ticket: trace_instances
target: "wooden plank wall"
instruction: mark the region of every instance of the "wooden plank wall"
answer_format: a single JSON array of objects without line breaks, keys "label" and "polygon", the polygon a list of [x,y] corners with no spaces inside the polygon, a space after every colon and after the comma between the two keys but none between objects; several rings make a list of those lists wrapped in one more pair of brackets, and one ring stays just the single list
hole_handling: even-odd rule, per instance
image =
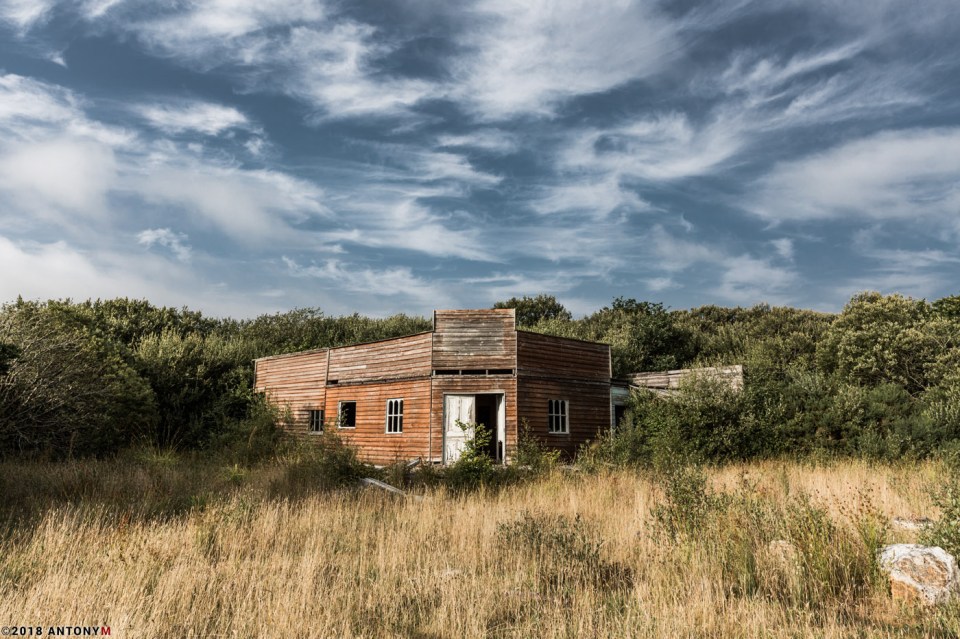
[{"label": "wooden plank wall", "polygon": [[339,384],[366,381],[413,378],[431,375],[431,357],[432,333],[415,335],[369,343],[332,349],[330,355],[329,380],[336,380]]},{"label": "wooden plank wall", "polygon": [[[326,394],[327,428],[336,428],[339,401],[357,401],[356,428],[337,430],[345,441],[358,447],[361,458],[372,463],[389,464],[395,461],[429,457],[430,403],[431,382],[429,378],[414,380],[328,386]],[[386,433],[386,404],[389,399],[404,399],[403,432],[399,434]]]},{"label": "wooden plank wall", "polygon": [[513,309],[487,309],[483,310],[437,310],[434,315],[435,329],[433,336],[433,369],[452,370],[515,369],[516,365],[517,334],[515,328],[515,313]]},{"label": "wooden plank wall", "polygon": [[511,375],[493,375],[489,376],[454,376],[433,378],[431,424],[433,434],[432,438],[431,459],[437,462],[442,461],[443,450],[442,446],[444,398],[444,394],[490,394],[503,393],[505,403],[505,453],[508,459],[513,456],[517,440],[517,379]]},{"label": "wooden plank wall", "polygon": [[266,393],[269,400],[282,408],[288,408],[294,420],[292,433],[298,435],[308,435],[308,411],[312,409],[320,409],[324,408],[326,374],[328,350],[292,354],[261,359],[256,361],[254,386],[255,390]]},{"label": "wooden plank wall", "polygon": [[541,376],[556,378],[610,381],[610,345],[550,336],[536,333],[520,331],[517,333],[518,347],[517,365],[518,375]]},{"label": "wooden plank wall", "polygon": [[738,391],[743,388],[743,369],[742,364],[722,367],[708,367],[689,369],[683,369],[659,372],[636,373],[629,376],[630,383],[634,386],[651,389],[655,392],[667,394],[677,391],[684,379],[688,379],[692,377],[701,376],[720,380],[729,385],[731,389]]},{"label": "wooden plank wall", "polygon": [[[611,408],[609,383],[568,380],[552,380],[520,377],[517,382],[519,399],[518,416],[520,421],[526,420],[530,433],[550,448],[561,450],[567,458],[572,458],[582,444],[593,439],[610,428]],[[568,401],[568,411],[569,435],[549,434],[548,429],[548,403],[551,399]]]}]

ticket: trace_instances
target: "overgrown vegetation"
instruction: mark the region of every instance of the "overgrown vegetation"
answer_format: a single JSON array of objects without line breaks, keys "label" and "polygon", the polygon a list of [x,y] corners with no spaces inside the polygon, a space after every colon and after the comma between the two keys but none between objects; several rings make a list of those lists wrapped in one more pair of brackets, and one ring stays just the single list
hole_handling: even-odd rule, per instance
[{"label": "overgrown vegetation", "polygon": [[273,634],[296,636],[522,637],[629,636],[658,637],[955,637],[960,629],[960,607],[910,608],[892,601],[874,566],[878,543],[910,540],[882,527],[891,516],[930,509],[929,491],[939,480],[940,464],[930,461],[904,467],[854,461],[808,465],[769,462],[642,472],[620,470],[569,478],[557,472],[496,491],[451,492],[440,486],[415,501],[373,490],[300,491],[281,463],[271,462],[243,469],[205,458],[156,453],[116,464],[97,460],[0,465],[2,491],[43,484],[50,506],[0,540],[0,617],[39,620],[46,624],[89,618],[110,626],[115,636],[178,637],[196,635],[262,636],[265,623]]},{"label": "overgrown vegetation", "polygon": [[[617,436],[594,446],[585,458],[596,464],[654,465],[668,457],[715,462],[785,456],[812,458],[852,456],[880,459],[926,458],[960,440],[960,296],[929,302],[867,292],[853,297],[839,315],[761,305],[746,309],[709,306],[673,312],[656,303],[619,298],[593,314],[576,320],[553,296],[513,298],[495,306],[516,309],[520,327],[528,330],[611,343],[615,377],[638,371],[740,363],[745,369],[745,389],[738,394],[708,378],[692,379],[672,398],[637,395]],[[160,308],[139,300],[26,302],[22,300],[0,307],[0,455],[27,454],[55,459],[76,456],[108,456],[132,447],[211,452],[249,439],[268,452],[276,439],[264,426],[268,419],[252,389],[252,360],[258,356],[374,340],[429,330],[428,320],[399,315],[385,319],[327,317],[317,309],[303,309],[241,321],[211,318],[187,309]]]}]

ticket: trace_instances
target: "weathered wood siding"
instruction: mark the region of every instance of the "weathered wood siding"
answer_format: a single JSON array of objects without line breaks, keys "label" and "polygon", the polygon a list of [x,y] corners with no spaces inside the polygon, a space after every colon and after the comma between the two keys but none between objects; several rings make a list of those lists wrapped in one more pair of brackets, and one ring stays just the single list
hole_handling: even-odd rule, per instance
[{"label": "weathered wood siding", "polygon": [[515,329],[515,314],[513,309],[435,311],[434,319],[435,329],[433,336],[433,368],[440,370],[480,370],[491,369],[500,370],[516,368],[517,333]]},{"label": "weathered wood siding", "polygon": [[[395,461],[429,457],[430,413],[430,378],[415,380],[328,386],[326,394],[326,414],[329,428],[336,428],[339,401],[356,401],[356,428],[336,429],[346,442],[358,447],[361,458],[372,463],[389,464]],[[387,403],[388,399],[404,399],[403,432],[396,434],[386,432]]]},{"label": "weathered wood siding", "polygon": [[429,376],[431,372],[431,355],[432,333],[424,333],[410,336],[351,346],[335,348],[330,351],[330,364],[327,378],[332,384],[335,380],[338,384],[385,380],[406,379]]},{"label": "weathered wood siding", "polygon": [[743,368],[741,364],[721,367],[708,367],[688,369],[682,369],[660,372],[654,372],[636,373],[629,376],[629,380],[632,385],[643,388],[647,388],[661,394],[668,394],[678,391],[683,381],[694,377],[704,377],[724,382],[733,390],[738,391],[743,388]]},{"label": "weathered wood siding", "polygon": [[[572,457],[582,444],[597,437],[601,433],[609,430],[611,421],[610,383],[569,380],[555,380],[520,377],[517,382],[518,403],[518,416],[521,424],[525,419],[530,433],[550,448],[561,450],[568,457]],[[548,432],[548,402],[550,400],[568,400],[569,434],[552,434]]]},{"label": "weathered wood siding", "polygon": [[319,350],[260,359],[255,362],[255,372],[254,389],[265,393],[269,400],[284,409],[289,409],[294,422],[292,432],[298,435],[306,435],[308,431],[309,409],[324,409],[326,375],[328,350]]},{"label": "weathered wood siding", "polygon": [[442,462],[444,395],[449,394],[475,395],[480,394],[504,394],[505,430],[505,454],[509,460],[514,454],[517,438],[517,379],[512,375],[493,375],[489,376],[454,376],[433,378],[431,424],[432,434],[430,461]]},{"label": "weathered wood siding", "polygon": [[551,336],[529,332],[519,331],[517,335],[518,345],[517,367],[518,375],[599,381],[609,381],[611,372],[610,367],[610,345]]}]

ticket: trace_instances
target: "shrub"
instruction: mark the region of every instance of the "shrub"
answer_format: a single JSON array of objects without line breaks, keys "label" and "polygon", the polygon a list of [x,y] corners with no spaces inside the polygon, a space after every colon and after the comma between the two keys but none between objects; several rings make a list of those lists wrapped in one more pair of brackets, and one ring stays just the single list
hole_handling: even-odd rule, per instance
[{"label": "shrub", "polygon": [[944,483],[933,490],[932,498],[935,504],[941,511],[941,516],[921,536],[921,542],[930,545],[939,546],[956,557],[960,557],[960,455],[955,452],[946,459],[947,471],[944,475]]},{"label": "shrub", "polygon": [[496,473],[495,461],[486,453],[493,436],[492,431],[483,424],[469,424],[457,420],[456,424],[469,435],[459,458],[447,468],[445,475],[450,486],[457,490],[470,490],[492,482]]},{"label": "shrub", "polygon": [[684,381],[676,395],[659,396],[649,392],[635,393],[625,420],[614,436],[611,445],[612,457],[619,463],[657,464],[662,460],[679,457],[702,460],[719,461],[748,458],[760,452],[755,422],[746,413],[742,394],[730,388],[724,381],[704,376],[694,376]]},{"label": "shrub", "polygon": [[656,530],[675,542],[681,538],[692,538],[703,531],[710,521],[711,517],[717,513],[723,505],[724,501],[722,497],[711,492],[707,487],[705,475],[698,466],[683,463],[679,460],[664,462],[664,469],[655,475],[663,492],[663,501],[653,509],[652,514]]},{"label": "shrub", "polygon": [[373,468],[360,461],[356,449],[343,441],[333,429],[325,429],[320,435],[311,437],[308,442],[295,442],[290,444],[291,450],[281,458],[284,468],[283,478],[275,481],[271,484],[271,493],[276,496],[301,497],[319,490],[327,490],[356,484],[360,478],[377,474]]},{"label": "shrub", "polygon": [[539,588],[547,593],[570,597],[583,587],[611,590],[625,589],[632,583],[632,573],[626,566],[605,560],[602,553],[603,540],[577,515],[574,519],[561,515],[535,515],[525,511],[518,521],[498,524],[497,535],[502,547],[517,553],[523,558],[533,558],[536,567],[535,578]]},{"label": "shrub", "polygon": [[549,449],[531,431],[528,421],[524,418],[520,423],[518,444],[514,461],[516,466],[529,470],[534,474],[543,474],[556,468],[561,458],[562,451]]}]

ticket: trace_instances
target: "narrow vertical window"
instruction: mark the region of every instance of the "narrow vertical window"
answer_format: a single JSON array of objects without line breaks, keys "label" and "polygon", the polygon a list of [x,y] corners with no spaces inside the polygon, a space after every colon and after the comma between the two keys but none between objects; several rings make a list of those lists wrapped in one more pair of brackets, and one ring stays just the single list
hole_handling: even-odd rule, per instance
[{"label": "narrow vertical window", "polygon": [[338,428],[356,428],[356,401],[339,401],[338,422]]},{"label": "narrow vertical window", "polygon": [[324,411],[322,410],[313,409],[309,411],[309,433],[320,433],[323,431],[324,417]]},{"label": "narrow vertical window", "polygon": [[548,432],[551,434],[569,434],[568,409],[568,400],[548,400]]},{"label": "narrow vertical window", "polygon": [[386,433],[403,433],[403,399],[391,399],[387,400]]}]

